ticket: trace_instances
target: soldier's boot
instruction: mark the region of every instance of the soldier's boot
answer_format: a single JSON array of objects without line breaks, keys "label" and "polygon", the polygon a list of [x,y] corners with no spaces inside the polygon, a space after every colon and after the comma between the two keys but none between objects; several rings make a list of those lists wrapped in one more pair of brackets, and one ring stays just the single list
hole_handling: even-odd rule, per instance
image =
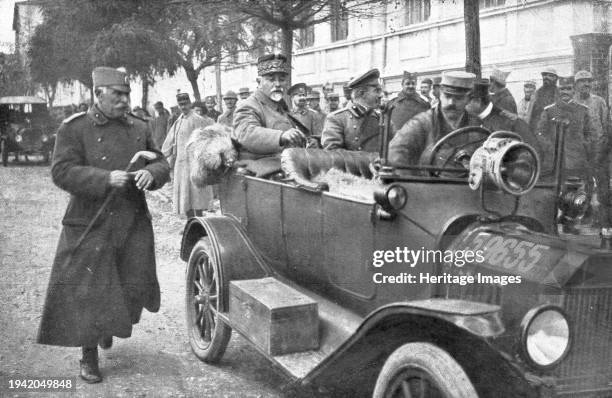
[{"label": "soldier's boot", "polygon": [[100,348],[105,349],[109,349],[111,348],[113,344],[113,340],[112,336],[108,336],[110,337],[104,337],[100,339],[98,343],[99,343]]},{"label": "soldier's boot", "polygon": [[102,381],[102,377],[99,369],[98,362],[98,354],[97,347],[82,347],[82,360],[80,360],[80,376],[85,382],[90,383],[97,383]]}]

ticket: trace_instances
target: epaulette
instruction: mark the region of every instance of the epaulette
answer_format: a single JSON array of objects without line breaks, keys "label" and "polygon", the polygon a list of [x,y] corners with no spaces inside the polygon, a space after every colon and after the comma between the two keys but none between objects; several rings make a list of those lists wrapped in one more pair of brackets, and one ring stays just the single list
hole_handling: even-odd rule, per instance
[{"label": "epaulette", "polygon": [[83,116],[87,114],[87,112],[79,112],[77,113],[76,113],[63,120],[62,123],[67,124],[78,118]]},{"label": "epaulette", "polygon": [[149,121],[131,112],[128,112],[127,115],[133,117],[146,123],[147,122]]},{"label": "epaulette", "polygon": [[555,106],[554,102],[553,104],[551,104],[547,106],[544,107],[545,111],[546,110],[553,107],[554,106]]}]

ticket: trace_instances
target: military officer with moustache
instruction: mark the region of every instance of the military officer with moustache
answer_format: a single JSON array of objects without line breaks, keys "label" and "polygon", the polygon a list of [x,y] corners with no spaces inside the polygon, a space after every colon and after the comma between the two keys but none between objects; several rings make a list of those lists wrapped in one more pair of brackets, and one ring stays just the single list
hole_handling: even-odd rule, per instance
[{"label": "military officer with moustache", "polygon": [[307,135],[312,135],[316,127],[316,121],[315,114],[312,110],[308,108],[307,99],[307,87],[305,83],[297,83],[289,88],[288,93],[292,102],[292,108],[290,115],[301,123],[308,131]]},{"label": "military officer with moustache", "polygon": [[418,165],[425,150],[431,147],[440,139],[449,133],[457,129],[468,126],[480,126],[481,122],[477,117],[468,114],[465,109],[469,99],[469,94],[473,87],[475,75],[467,72],[459,71],[455,72],[446,72],[442,74],[440,102],[437,106],[425,112],[420,113],[407,122],[394,136],[389,145],[389,160],[391,164],[397,166]]},{"label": "military officer with moustache", "polygon": [[393,110],[391,114],[391,120],[393,131],[396,131],[402,128],[406,122],[414,116],[431,108],[429,103],[419,95],[416,91],[417,78],[416,74],[405,71],[403,73],[402,86],[402,90],[397,97],[390,101],[390,106],[393,105]]},{"label": "military officer with moustache", "polygon": [[380,140],[378,122],[379,124],[379,114],[377,109],[383,96],[383,90],[379,80],[380,74],[379,69],[373,69],[349,81],[348,87],[351,91],[352,100],[344,108],[331,113],[326,118],[322,134],[322,145],[325,150],[344,149],[358,151],[375,152],[379,151]]},{"label": "military officer with moustache", "polygon": [[[70,194],[70,201],[62,221],[63,225],[52,269],[37,340],[39,344],[73,347],[81,347],[80,376],[87,384],[103,381],[99,368],[97,347],[110,348],[113,336],[127,338],[132,335],[132,325],[139,322],[143,308],[156,313],[160,306],[160,291],[156,271],[153,230],[144,191],[161,188],[169,179],[169,165],[153,141],[147,122],[129,114],[129,82],[125,71],[107,67],[96,67],[92,73],[95,103],[87,112],[79,113],[65,120],[58,129],[51,172],[53,183]],[[142,158],[135,163],[131,175],[125,170],[136,152],[144,150],[157,152],[158,158],[147,162]]]},{"label": "military officer with moustache", "polygon": [[287,92],[289,68],[286,57],[281,54],[269,54],[259,58],[257,64],[259,79],[259,86],[253,94],[239,103],[234,113],[232,138],[239,144],[240,159],[257,159],[278,154],[286,147],[304,147],[306,143],[306,136],[294,125],[289,116],[289,110],[285,100]]}]

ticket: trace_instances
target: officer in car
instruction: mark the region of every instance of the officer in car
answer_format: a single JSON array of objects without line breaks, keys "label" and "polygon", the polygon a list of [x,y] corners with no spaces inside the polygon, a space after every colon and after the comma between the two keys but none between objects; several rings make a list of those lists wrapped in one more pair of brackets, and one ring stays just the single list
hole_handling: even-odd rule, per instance
[{"label": "officer in car", "polygon": [[396,166],[413,165],[418,165],[425,150],[433,145],[440,139],[449,133],[457,129],[468,126],[479,126],[482,122],[476,117],[468,114],[465,109],[470,98],[469,94],[474,86],[475,74],[461,71],[443,72],[441,83],[440,103],[433,108],[415,116],[405,124],[395,135],[389,145],[389,160],[391,164]]},{"label": "officer in car", "polygon": [[325,121],[322,134],[322,145],[325,150],[346,149],[356,151],[377,152],[380,146],[379,127],[379,114],[376,109],[380,104],[383,94],[383,90],[379,80],[380,74],[379,69],[373,69],[349,81],[348,87],[351,91],[352,101],[345,107],[328,115]]},{"label": "officer in car", "polygon": [[240,145],[240,159],[256,159],[273,155],[280,153],[286,147],[302,147],[306,145],[306,137],[290,119],[286,98],[289,80],[288,75],[290,71],[286,56],[279,54],[269,54],[259,58],[257,64],[259,79],[259,86],[253,94],[239,103],[234,113],[232,138]]}]

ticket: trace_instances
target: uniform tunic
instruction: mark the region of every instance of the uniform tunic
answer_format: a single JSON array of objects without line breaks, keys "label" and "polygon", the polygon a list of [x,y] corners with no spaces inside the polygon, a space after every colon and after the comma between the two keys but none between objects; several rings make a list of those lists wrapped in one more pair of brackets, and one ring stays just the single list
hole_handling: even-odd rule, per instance
[{"label": "uniform tunic", "polygon": [[538,89],[534,94],[533,99],[533,103],[530,116],[529,122],[529,126],[532,131],[536,131],[542,113],[545,107],[554,103],[559,99],[559,92],[557,86],[543,86]]},{"label": "uniform tunic", "polygon": [[[407,122],[395,135],[389,144],[389,160],[391,164],[397,166],[414,165],[418,165],[425,150],[433,145],[440,139],[455,130],[448,123],[445,119],[438,105],[436,107],[417,115]],[[464,113],[460,120],[456,129],[468,126],[481,126],[480,119]]]},{"label": "uniform tunic", "polygon": [[323,112],[320,110],[311,109],[314,115],[314,126],[311,135],[316,136],[321,136],[327,114]]},{"label": "uniform tunic", "polygon": [[389,105],[394,105],[394,107],[391,116],[391,120],[394,132],[402,128],[406,122],[416,115],[431,108],[430,104],[419,95],[415,93],[413,94],[405,94],[401,92],[395,99],[391,100]]},{"label": "uniform tunic", "polygon": [[595,135],[598,139],[601,138],[610,122],[609,116],[609,111],[604,99],[598,95],[589,94],[588,98],[583,99],[578,95],[575,96],[574,101],[585,106],[589,109],[589,115],[593,124]]},{"label": "uniform tunic", "polygon": [[517,114],[517,107],[516,102],[510,91],[506,88],[503,89],[496,93],[491,96],[491,100],[495,106],[515,114]]},{"label": "uniform tunic", "polygon": [[190,172],[188,158],[186,148],[193,131],[198,128],[203,128],[214,123],[211,118],[199,116],[192,110],[187,115],[181,114],[170,129],[162,148],[162,151],[167,158],[173,170],[173,209],[178,214],[184,215],[190,210],[196,210],[207,209],[213,197],[212,187],[207,187],[199,188],[190,182]]},{"label": "uniform tunic", "polygon": [[[147,122],[130,115],[119,119],[107,119],[95,105],[86,113],[76,114],[63,122],[58,131],[51,172],[54,183],[72,195],[62,221],[63,225],[53,265],[37,341],[37,343],[66,346],[96,346],[99,339],[106,336],[130,337],[133,323],[138,323],[143,307],[152,312],[159,311],[160,293],[156,273],[153,232],[144,193],[131,184],[126,188],[113,190],[108,184],[111,170],[124,170],[135,153],[141,150],[153,150],[159,153],[159,159],[146,164],[141,158],[133,167],[133,171],[143,168],[149,171],[155,179],[152,189],[160,188],[169,179],[169,166],[161,153],[155,149]],[[114,196],[99,219],[77,249],[72,252],[78,240],[109,194],[114,191]]]},{"label": "uniform tunic", "polygon": [[322,134],[322,145],[324,149],[332,150],[335,149],[344,149],[356,151],[378,152],[380,148],[379,115],[377,111],[372,109],[368,111],[363,107],[357,104],[349,103],[347,107],[328,114],[324,126]]},{"label": "uniform tunic", "polygon": [[240,146],[240,159],[256,159],[273,155],[280,153],[283,149],[280,144],[280,137],[283,132],[294,127],[288,116],[288,110],[285,101],[275,102],[260,90],[256,90],[251,96],[239,103],[234,113],[232,138],[236,140]]},{"label": "uniform tunic", "polygon": [[595,154],[597,140],[587,107],[572,101],[568,103],[559,100],[554,104],[545,107],[541,115],[536,132],[541,144],[544,153],[548,155],[543,163],[543,170],[547,170],[552,168],[555,140],[555,124],[552,119],[570,121],[565,140],[565,152],[564,167],[569,176],[583,176],[592,175],[592,165]]}]

